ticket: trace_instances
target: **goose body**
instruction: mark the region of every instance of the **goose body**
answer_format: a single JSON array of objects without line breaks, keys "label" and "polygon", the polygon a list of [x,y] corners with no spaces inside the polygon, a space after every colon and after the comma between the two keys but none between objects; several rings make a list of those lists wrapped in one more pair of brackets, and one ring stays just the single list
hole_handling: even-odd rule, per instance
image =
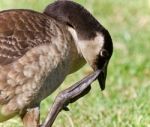
[{"label": "goose body", "polygon": [[[0,118],[0,122],[8,118],[14,114],[21,112],[27,107],[31,107],[35,105],[40,103],[42,99],[43,99],[52,93],[62,82],[67,75],[71,73],[77,69],[72,66],[75,61],[78,61],[79,68],[85,63],[82,57],[77,54],[77,50],[75,44],[71,35],[67,30],[65,26],[60,23],[56,22],[54,19],[42,14],[33,11],[21,10],[13,10],[9,11],[5,11],[0,13],[0,61]],[[34,25],[32,20],[35,20]],[[3,117],[6,116],[6,118]]]},{"label": "goose body", "polygon": [[105,87],[105,82],[108,62],[112,54],[112,48],[113,50],[112,41],[109,32],[85,9],[80,5],[76,3],[66,0],[68,1],[57,1],[53,3],[46,7],[43,13],[36,12],[31,10],[25,10],[21,9],[17,10],[9,10],[0,12],[0,122],[4,121],[11,118],[17,114],[19,114],[23,120],[25,127],[37,127],[39,120],[39,108],[40,102],[58,88],[64,80],[66,76],[78,70],[87,62],[94,70],[101,69],[103,70],[101,74],[98,78],[101,85],[102,91]]}]

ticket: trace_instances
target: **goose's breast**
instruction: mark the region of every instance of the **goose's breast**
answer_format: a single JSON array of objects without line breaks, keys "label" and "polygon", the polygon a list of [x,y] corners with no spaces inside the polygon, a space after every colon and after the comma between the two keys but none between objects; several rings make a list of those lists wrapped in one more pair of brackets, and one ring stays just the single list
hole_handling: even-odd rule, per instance
[{"label": "goose's breast", "polygon": [[[2,72],[1,80],[0,85],[1,90],[0,99],[0,104],[4,103],[3,104],[0,110],[1,114],[10,115],[15,112],[17,112],[27,106],[32,106],[32,104],[36,103],[40,103],[40,101],[52,93],[61,83],[64,79],[68,72],[69,66],[68,58],[69,59],[70,59],[69,46],[66,41],[66,43],[62,45],[58,48],[57,45],[53,44],[48,44],[39,46],[34,48],[29,51],[22,57],[7,67],[2,67],[0,71]],[[61,50],[58,49],[60,48]]]}]

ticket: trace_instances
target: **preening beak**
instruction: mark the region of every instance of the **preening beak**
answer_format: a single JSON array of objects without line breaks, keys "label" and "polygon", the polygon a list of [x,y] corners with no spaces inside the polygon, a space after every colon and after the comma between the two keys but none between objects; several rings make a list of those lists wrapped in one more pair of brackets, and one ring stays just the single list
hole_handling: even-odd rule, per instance
[{"label": "preening beak", "polygon": [[107,74],[107,66],[105,66],[101,71],[101,72],[98,77],[98,79],[97,77],[101,90],[104,90],[105,89],[105,85]]},{"label": "preening beak", "polygon": [[[100,72],[97,78],[101,89],[102,90],[106,89],[105,88],[105,84],[107,75],[107,71],[108,61],[103,61],[102,63],[98,63],[96,66],[95,70],[100,70]],[[101,61],[103,60],[98,60]]]}]

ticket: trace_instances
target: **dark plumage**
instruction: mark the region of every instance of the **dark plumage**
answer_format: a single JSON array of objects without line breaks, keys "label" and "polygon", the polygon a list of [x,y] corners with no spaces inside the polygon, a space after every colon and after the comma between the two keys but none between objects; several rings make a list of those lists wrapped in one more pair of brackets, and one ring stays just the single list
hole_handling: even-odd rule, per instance
[{"label": "dark plumage", "polygon": [[80,39],[88,40],[90,39],[94,39],[95,35],[96,37],[96,32],[101,31],[105,29],[86,9],[79,4],[71,1],[58,1],[48,5],[49,6],[45,9],[44,14],[45,14],[49,16],[53,17],[59,21],[65,23],[65,24],[70,26],[74,28],[78,34],[77,34]]}]

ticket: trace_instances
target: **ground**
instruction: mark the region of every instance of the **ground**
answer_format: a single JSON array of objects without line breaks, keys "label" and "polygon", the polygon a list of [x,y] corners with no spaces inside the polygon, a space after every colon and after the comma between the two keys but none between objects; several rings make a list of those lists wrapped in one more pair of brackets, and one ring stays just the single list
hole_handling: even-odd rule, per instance
[{"label": "ground", "polygon": [[[109,31],[111,33],[114,44],[114,52],[108,68],[108,75],[107,80],[106,87],[105,91],[101,91],[97,82],[92,85],[92,89],[89,94],[75,103],[69,106],[70,112],[62,111],[59,115],[54,124],[54,127],[150,127],[150,100],[149,102],[150,96],[150,45],[150,0],[84,0],[77,0],[75,1],[85,6]],[[69,76],[62,85],[55,93],[42,102],[41,107],[41,119],[44,120],[49,106],[51,105],[57,93],[62,90],[79,80],[90,72],[90,68],[87,64],[85,67],[76,73]],[[1,0],[0,5],[0,10],[12,8],[28,8],[33,9],[39,11],[41,11],[52,1],[48,0]],[[23,126],[19,118],[15,116],[15,118],[3,123],[0,123],[0,127],[18,127]]]}]

